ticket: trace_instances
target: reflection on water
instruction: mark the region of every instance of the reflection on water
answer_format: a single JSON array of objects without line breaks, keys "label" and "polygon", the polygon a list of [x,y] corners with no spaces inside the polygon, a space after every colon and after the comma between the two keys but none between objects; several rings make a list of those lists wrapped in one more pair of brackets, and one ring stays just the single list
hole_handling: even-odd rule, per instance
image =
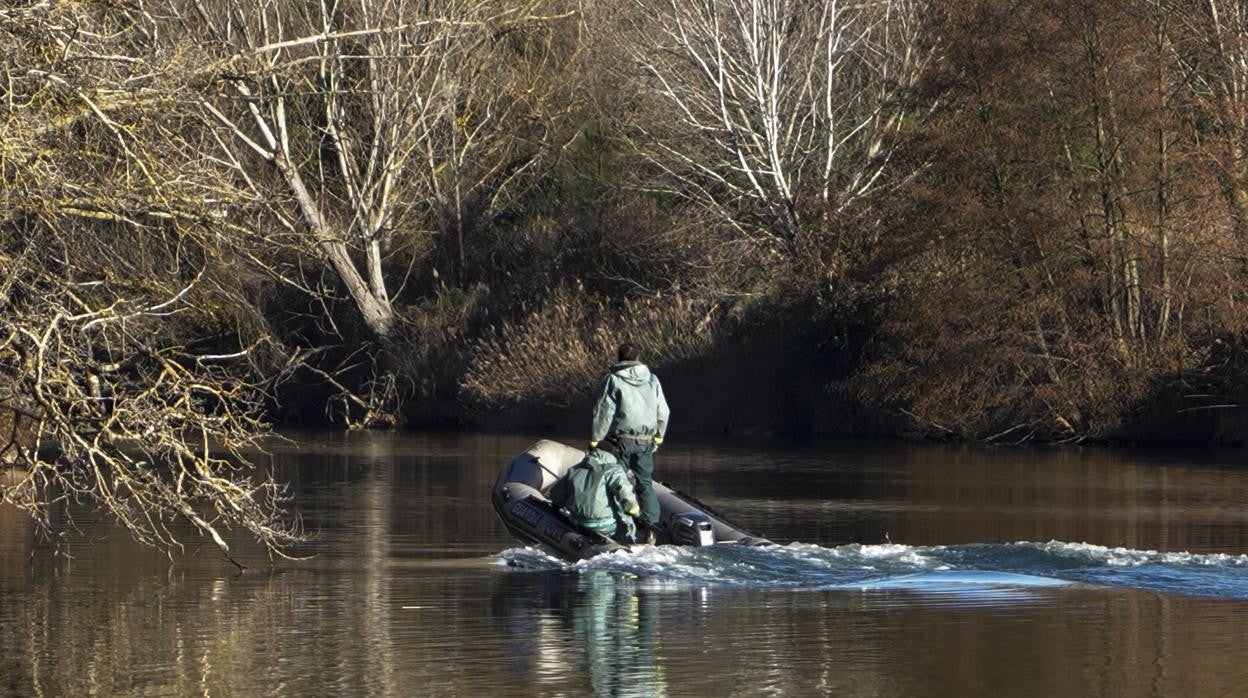
[{"label": "reflection on water", "polygon": [[661,666],[655,660],[660,603],[655,593],[641,588],[636,577],[599,572],[582,574],[542,575],[503,574],[498,577],[492,601],[495,617],[501,630],[515,633],[514,670],[535,686],[561,683],[570,665],[585,667],[583,691],[598,696],[638,697],[667,695]]},{"label": "reflection on water", "polygon": [[533,439],[507,436],[353,434],[315,436],[300,449],[275,448],[274,465],[293,487],[309,528],[318,533],[311,560],[236,574],[208,548],[193,549],[174,563],[72,513],[85,531],[56,557],[22,516],[0,507],[0,695],[638,695],[1236,695],[1248,677],[1248,651],[1238,639],[1248,615],[1248,477],[1234,465],[1240,454],[984,449],[882,444],[789,446],[730,441],[666,448],[658,463],[660,477],[711,503],[745,527],[791,545],[770,549],[646,550],[570,566],[516,546],[493,516],[485,497],[500,465]]}]

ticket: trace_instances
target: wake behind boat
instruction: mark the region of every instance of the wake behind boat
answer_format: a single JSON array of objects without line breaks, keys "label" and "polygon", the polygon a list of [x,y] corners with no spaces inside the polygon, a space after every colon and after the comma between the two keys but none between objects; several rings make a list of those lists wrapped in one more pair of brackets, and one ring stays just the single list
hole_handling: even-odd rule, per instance
[{"label": "wake behind boat", "polygon": [[[547,552],[568,561],[576,561],[627,547],[603,535],[575,525],[550,503],[550,488],[585,457],[584,451],[550,440],[540,440],[510,461],[502,470],[491,492],[492,505],[512,535],[524,543],[538,546]],[[696,499],[656,481],[654,486],[661,508],[657,543],[661,545],[699,546],[721,544],[766,545],[771,542],[739,529]]]}]

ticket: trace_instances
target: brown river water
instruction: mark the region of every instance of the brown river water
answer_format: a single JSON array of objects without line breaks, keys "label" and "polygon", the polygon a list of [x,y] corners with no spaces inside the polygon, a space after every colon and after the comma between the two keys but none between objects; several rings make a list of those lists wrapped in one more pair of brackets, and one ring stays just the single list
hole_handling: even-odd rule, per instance
[{"label": "brown river water", "polygon": [[488,503],[488,491],[502,465],[536,437],[459,434],[299,434],[299,446],[275,446],[271,463],[291,486],[312,540],[307,560],[269,566],[251,549],[240,553],[252,566],[240,574],[209,547],[190,548],[172,561],[71,509],[78,529],[59,550],[38,538],[22,514],[0,508],[0,696],[287,696],[1248,696],[1248,477],[1244,452],[959,447],[878,442],[804,442],[676,437],[656,457],[658,478],[715,506],[739,525],[783,545],[768,548],[644,549],[568,566],[511,540]]}]

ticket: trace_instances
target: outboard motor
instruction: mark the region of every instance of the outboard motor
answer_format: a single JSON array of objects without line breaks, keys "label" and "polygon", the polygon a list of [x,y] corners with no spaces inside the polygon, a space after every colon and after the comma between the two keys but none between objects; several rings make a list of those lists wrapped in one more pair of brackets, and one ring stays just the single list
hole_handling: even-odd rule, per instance
[{"label": "outboard motor", "polygon": [[698,512],[685,512],[672,519],[670,526],[671,540],[678,545],[693,546],[698,547],[712,545],[716,542],[712,522],[708,515]]}]

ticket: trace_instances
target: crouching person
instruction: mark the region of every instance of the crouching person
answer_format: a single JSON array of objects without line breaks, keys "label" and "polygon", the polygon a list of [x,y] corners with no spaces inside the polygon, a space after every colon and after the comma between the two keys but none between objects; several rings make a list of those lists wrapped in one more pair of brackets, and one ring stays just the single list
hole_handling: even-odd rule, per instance
[{"label": "crouching person", "polygon": [[584,460],[571,468],[565,476],[555,483],[551,491],[551,503],[563,511],[573,523],[611,538],[622,544],[635,543],[637,536],[634,518],[640,514],[640,507],[627,470],[619,458],[618,446],[613,442],[605,442],[589,451]]}]

